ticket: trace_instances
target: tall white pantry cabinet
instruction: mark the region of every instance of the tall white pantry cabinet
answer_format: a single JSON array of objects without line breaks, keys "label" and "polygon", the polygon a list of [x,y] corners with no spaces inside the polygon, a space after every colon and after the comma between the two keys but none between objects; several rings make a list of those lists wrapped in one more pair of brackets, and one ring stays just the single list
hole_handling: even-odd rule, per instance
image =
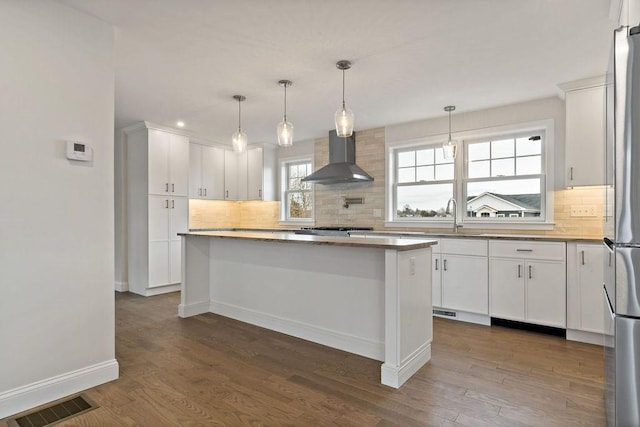
[{"label": "tall white pantry cabinet", "polygon": [[164,129],[155,128],[150,124],[146,122],[124,129],[127,154],[127,214],[128,248],[128,271],[129,291],[146,296],[179,290],[181,278],[181,241],[177,233],[188,231],[189,155],[189,139],[185,136],[176,134]]}]

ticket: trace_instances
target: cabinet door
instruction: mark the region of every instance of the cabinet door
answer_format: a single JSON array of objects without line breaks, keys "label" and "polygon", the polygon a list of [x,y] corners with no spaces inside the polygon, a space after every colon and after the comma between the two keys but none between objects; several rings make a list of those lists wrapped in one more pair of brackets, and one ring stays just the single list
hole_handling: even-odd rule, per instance
[{"label": "cabinet door", "polygon": [[488,262],[486,257],[462,256],[458,255],[442,254],[442,304],[443,308],[456,309],[479,314],[488,314]]},{"label": "cabinet door", "polygon": [[247,151],[247,200],[263,200],[263,148],[253,148]]},{"label": "cabinet door", "polygon": [[577,245],[578,282],[579,286],[580,316],[580,329],[591,332],[600,333],[604,333],[604,305],[602,304],[604,267],[604,258],[606,249],[601,245]]},{"label": "cabinet door", "polygon": [[184,197],[176,197],[171,200],[170,219],[170,238],[168,259],[169,273],[168,283],[174,284],[181,282],[182,262],[181,254],[182,242],[181,237],[176,234],[188,231],[188,199]]},{"label": "cabinet door", "polygon": [[225,189],[224,200],[238,200],[238,155],[232,151],[228,150],[225,150],[224,166],[225,182]]},{"label": "cabinet door", "polygon": [[491,258],[490,263],[490,278],[491,298],[490,302],[491,310],[491,316],[503,319],[522,321],[525,319],[525,265],[524,260],[518,259]]},{"label": "cabinet door", "polygon": [[148,238],[150,242],[159,241],[169,241],[169,211],[170,201],[168,196],[164,196],[150,195],[148,198]]},{"label": "cabinet door", "polygon": [[151,128],[148,132],[148,190],[149,194],[164,195],[168,194],[170,187],[170,182],[168,165],[169,159],[169,134]]},{"label": "cabinet door", "polygon": [[432,258],[432,305],[435,307],[442,307],[442,290],[441,286],[442,259],[440,254],[433,253]]},{"label": "cabinet door", "polygon": [[156,241],[154,242],[149,242],[148,282],[148,287],[152,288],[153,287],[163,286],[170,283],[169,270],[169,251],[170,241]]},{"label": "cabinet door", "polygon": [[199,198],[203,197],[202,184],[202,177],[203,173],[202,168],[203,159],[202,159],[204,147],[198,144],[190,143],[189,146],[189,198]]},{"label": "cabinet door", "polygon": [[169,134],[170,141],[169,160],[169,167],[170,189],[171,195],[178,196],[188,196],[189,192],[188,184],[189,182],[189,142],[187,137],[173,134]]},{"label": "cabinet door", "polygon": [[225,182],[225,152],[222,148],[202,146],[202,184],[203,198],[209,199],[224,200]]},{"label": "cabinet door", "polygon": [[565,100],[566,114],[566,161],[567,171],[566,182],[568,186],[604,185],[604,172],[603,168],[605,139],[605,85],[567,92]]},{"label": "cabinet door", "polygon": [[527,260],[525,264],[526,268],[525,272],[526,278],[526,319],[528,322],[550,326],[566,328],[566,264],[562,262],[548,261],[531,261]]}]

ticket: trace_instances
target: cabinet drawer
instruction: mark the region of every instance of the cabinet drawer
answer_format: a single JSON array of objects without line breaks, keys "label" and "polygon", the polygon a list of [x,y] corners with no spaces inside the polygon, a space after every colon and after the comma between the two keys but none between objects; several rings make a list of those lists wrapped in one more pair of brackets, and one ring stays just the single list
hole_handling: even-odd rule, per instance
[{"label": "cabinet drawer", "polygon": [[566,244],[562,242],[542,242],[520,241],[489,241],[489,251],[491,257],[519,258],[564,261],[566,254]]},{"label": "cabinet drawer", "polygon": [[487,246],[487,241],[483,239],[469,239],[465,238],[449,239],[444,238],[439,240],[440,252],[445,253],[460,255],[483,256],[487,256],[488,249]]}]

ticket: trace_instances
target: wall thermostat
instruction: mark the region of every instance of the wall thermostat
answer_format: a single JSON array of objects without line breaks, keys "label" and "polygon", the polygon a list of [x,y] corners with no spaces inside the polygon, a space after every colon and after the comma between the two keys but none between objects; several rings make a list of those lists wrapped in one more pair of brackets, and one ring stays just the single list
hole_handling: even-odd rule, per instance
[{"label": "wall thermostat", "polygon": [[93,153],[92,148],[88,145],[84,143],[73,141],[67,141],[66,150],[66,157],[71,160],[84,161],[92,161]]}]

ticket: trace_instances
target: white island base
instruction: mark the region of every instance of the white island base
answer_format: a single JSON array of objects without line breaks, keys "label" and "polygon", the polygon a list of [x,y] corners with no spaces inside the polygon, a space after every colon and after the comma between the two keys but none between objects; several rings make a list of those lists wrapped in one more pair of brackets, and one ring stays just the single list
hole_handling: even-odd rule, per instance
[{"label": "white island base", "polygon": [[350,238],[286,235],[262,239],[265,234],[229,232],[225,233],[191,233],[183,235],[183,269],[180,318],[210,312],[381,361],[381,384],[398,388],[430,359],[432,334],[431,275],[431,242],[414,241],[415,245],[407,245],[407,240]]}]

